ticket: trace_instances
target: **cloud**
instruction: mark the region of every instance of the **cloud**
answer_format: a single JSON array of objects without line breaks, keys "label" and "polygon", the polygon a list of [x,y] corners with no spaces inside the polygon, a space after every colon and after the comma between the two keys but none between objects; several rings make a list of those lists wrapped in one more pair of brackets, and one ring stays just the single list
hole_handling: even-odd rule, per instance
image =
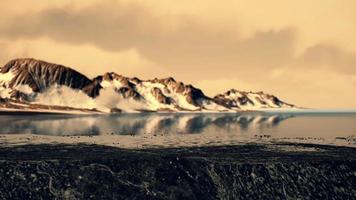
[{"label": "cloud", "polygon": [[[168,76],[168,72],[143,56],[142,54],[135,49],[131,49],[115,52],[106,51],[98,48],[92,45],[72,45],[64,43],[56,43],[55,41],[45,38],[38,38],[30,40],[24,39],[19,39],[15,41],[0,41],[0,43],[2,50],[0,53],[0,65],[3,65],[10,60],[14,58],[30,57],[64,65],[73,68],[90,77],[94,77],[109,72],[116,72],[126,76],[132,76],[130,77],[141,75],[140,78],[151,78],[159,74]],[[141,74],[142,70],[146,73]]]},{"label": "cloud", "polygon": [[[315,108],[355,108],[356,106],[355,96],[354,92],[356,88],[356,75],[340,73],[326,69],[306,69],[302,67],[295,69],[287,69],[280,77],[273,79],[277,82],[284,83],[278,87],[274,87],[287,100],[293,100],[293,103],[303,106]],[[268,84],[264,87],[273,87],[274,84]]]},{"label": "cloud", "polygon": [[[11,39],[33,39],[48,37],[55,41],[72,45],[78,45],[89,44],[106,51],[117,52],[124,51],[128,49],[135,49],[150,60],[172,71],[183,79],[190,79],[198,75],[208,78],[218,76],[223,77],[227,76],[232,77],[237,73],[247,76],[252,76],[259,71],[265,71],[282,66],[293,57],[294,48],[295,30],[290,28],[276,30],[258,31],[249,37],[242,39],[239,34],[237,27],[217,27],[196,17],[181,15],[160,15],[143,6],[136,4],[131,4],[115,1],[107,1],[103,3],[99,3],[80,9],[66,6],[47,9],[37,12],[26,13],[16,16],[6,24],[0,27],[0,37],[5,37]],[[200,73],[208,68],[205,73]]]},{"label": "cloud", "polygon": [[348,52],[342,49],[341,49],[334,45],[322,44],[318,44],[311,47],[307,48],[303,54],[299,57],[299,61],[306,66],[312,66],[318,68],[325,68],[334,71],[349,74],[356,74],[356,54]]}]

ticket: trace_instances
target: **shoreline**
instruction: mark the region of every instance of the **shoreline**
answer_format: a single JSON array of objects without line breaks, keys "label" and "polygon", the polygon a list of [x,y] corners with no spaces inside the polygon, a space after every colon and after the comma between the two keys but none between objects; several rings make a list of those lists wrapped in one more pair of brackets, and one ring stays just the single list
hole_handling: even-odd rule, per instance
[{"label": "shoreline", "polygon": [[[327,145],[320,144],[292,143],[281,142],[279,143],[247,143],[236,145],[204,146],[167,147],[165,148],[156,147],[142,148],[121,148],[102,145],[81,143],[77,144],[25,144],[13,146],[0,146],[0,161],[13,160],[42,160],[71,159],[75,160],[108,159],[113,159],[121,157],[127,154],[138,154],[154,156],[173,156],[204,157],[218,159],[230,158],[236,161],[257,161],[278,162],[281,160],[298,161],[312,161],[329,159],[344,160],[356,160],[356,148],[354,147]],[[105,155],[103,158],[99,155]]]},{"label": "shoreline", "polygon": [[214,135],[184,134],[170,134],[166,135],[154,134],[132,135],[133,134],[118,135],[111,133],[106,134],[95,135],[63,135],[59,136],[49,135],[21,134],[0,134],[0,145],[9,147],[13,146],[30,145],[83,145],[98,145],[126,149],[139,149],[162,148],[173,148],[206,147],[213,146],[215,147],[229,145],[249,145],[247,144],[262,145],[291,144],[320,145],[340,147],[345,147],[356,148],[356,138],[352,137],[335,137],[334,139],[298,137],[292,138],[270,138],[269,135],[255,135],[254,137],[248,136],[236,136],[222,135],[218,137]]},{"label": "shoreline", "polygon": [[79,145],[83,144],[90,145],[101,145],[111,147],[126,149],[140,149],[161,148],[170,148],[174,147],[178,148],[201,147],[235,145],[243,145],[247,144],[266,145],[281,144],[285,143],[294,144],[303,144],[348,147],[356,148],[356,137],[336,137],[332,139],[315,137],[302,137],[280,138],[270,137],[270,135],[256,135],[252,136],[240,135],[219,135],[219,138],[214,134],[171,134],[143,134],[137,135],[131,134],[119,135],[112,133],[106,133],[108,134],[92,135],[46,135],[24,134],[0,134],[0,145],[9,147],[13,146],[50,144],[73,145]]}]

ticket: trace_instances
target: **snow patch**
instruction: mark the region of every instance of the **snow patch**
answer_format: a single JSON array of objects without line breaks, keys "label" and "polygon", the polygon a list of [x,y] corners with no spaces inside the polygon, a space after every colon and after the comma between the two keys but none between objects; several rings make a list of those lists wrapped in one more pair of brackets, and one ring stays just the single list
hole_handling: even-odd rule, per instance
[{"label": "snow patch", "polygon": [[15,87],[16,91],[17,89],[18,91],[23,93],[29,95],[33,94],[33,91],[31,87],[27,85],[19,85]]},{"label": "snow patch", "polygon": [[0,75],[0,84],[2,85],[6,85],[8,87],[9,82],[13,79],[14,75],[12,71],[9,71],[9,72],[1,74]]}]

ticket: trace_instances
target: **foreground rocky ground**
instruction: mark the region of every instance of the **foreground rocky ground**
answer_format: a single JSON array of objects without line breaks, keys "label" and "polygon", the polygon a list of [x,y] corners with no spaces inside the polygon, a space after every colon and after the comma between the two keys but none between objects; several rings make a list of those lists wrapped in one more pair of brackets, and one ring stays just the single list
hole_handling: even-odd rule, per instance
[{"label": "foreground rocky ground", "polygon": [[248,144],[239,146],[163,149],[127,150],[102,146],[86,145],[28,145],[13,147],[0,147],[0,199],[7,199],[356,199],[356,148],[309,145],[285,144],[264,145]]}]

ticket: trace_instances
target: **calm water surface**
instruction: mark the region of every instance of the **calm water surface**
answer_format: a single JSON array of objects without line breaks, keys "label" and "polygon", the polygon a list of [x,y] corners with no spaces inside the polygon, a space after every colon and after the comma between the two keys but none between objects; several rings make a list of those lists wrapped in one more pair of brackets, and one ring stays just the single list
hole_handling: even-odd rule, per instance
[{"label": "calm water surface", "polygon": [[0,134],[10,134],[27,133],[41,135],[96,135],[107,134],[130,135],[155,134],[163,135],[180,134],[214,134],[218,135],[223,134],[237,135],[251,137],[258,135],[268,135],[271,137],[317,137],[328,138],[356,136],[356,113],[251,113],[244,113],[242,114],[126,114],[102,116],[81,116],[47,115],[19,116],[14,115],[8,116],[0,116]]}]

